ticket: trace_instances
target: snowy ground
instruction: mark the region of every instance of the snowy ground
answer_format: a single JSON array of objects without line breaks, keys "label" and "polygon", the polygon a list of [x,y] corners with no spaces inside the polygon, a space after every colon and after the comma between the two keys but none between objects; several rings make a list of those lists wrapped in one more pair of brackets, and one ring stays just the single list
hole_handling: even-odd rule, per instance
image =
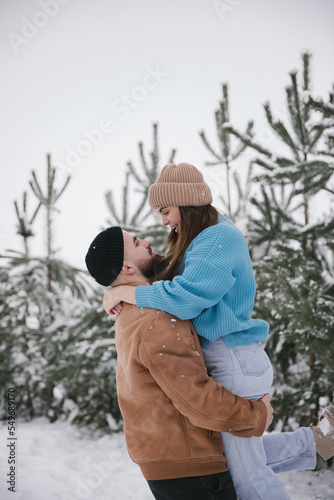
[{"label": "snowy ground", "polygon": [[[123,433],[92,440],[87,433],[66,422],[58,422],[51,424],[43,417],[28,423],[19,422],[17,426],[17,439],[16,454],[17,462],[16,493],[7,490],[6,476],[9,471],[7,440],[7,426],[1,424],[0,431],[0,499],[5,500],[10,499],[23,500],[152,500],[153,498],[139,468],[131,462],[127,454]],[[281,477],[292,500],[334,500],[334,470],[322,471],[316,472],[312,471],[282,474]]]}]

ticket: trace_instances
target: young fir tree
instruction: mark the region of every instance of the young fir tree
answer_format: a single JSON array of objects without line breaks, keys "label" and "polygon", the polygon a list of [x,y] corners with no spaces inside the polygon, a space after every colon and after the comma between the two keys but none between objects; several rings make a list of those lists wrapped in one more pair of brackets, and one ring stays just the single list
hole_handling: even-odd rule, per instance
[{"label": "young fir tree", "polygon": [[56,203],[69,182],[69,177],[59,190],[56,186],[56,172],[51,166],[50,158],[48,156],[48,165],[47,186],[43,190],[34,172],[31,187],[45,211],[46,221],[46,257],[42,260],[44,285],[39,288],[43,292],[46,311],[43,323],[39,325],[42,335],[39,341],[39,347],[45,363],[42,370],[43,378],[43,396],[47,403],[47,411],[51,422],[60,415],[66,416],[74,423],[86,425],[93,430],[115,430],[121,426],[121,418],[117,401],[115,382],[116,355],[113,336],[113,321],[103,311],[101,290],[92,287],[92,282],[87,273],[72,267],[56,257],[53,233],[53,216],[56,210]]},{"label": "young fir tree", "polygon": [[11,370],[11,353],[10,349],[11,345],[11,333],[16,321],[16,316],[14,313],[14,309],[11,303],[12,297],[15,294],[10,285],[9,274],[8,268],[4,266],[0,266],[0,392],[0,414],[3,415],[3,408],[7,401],[7,388],[11,381],[9,374]]},{"label": "young fir tree", "polygon": [[[104,288],[96,284],[89,295],[89,304],[85,303],[85,311],[79,310],[74,312],[71,326],[66,329],[67,336],[62,343],[62,363],[58,368],[59,377],[66,396],[63,405],[65,410],[73,422],[88,425],[92,430],[104,432],[111,432],[122,428],[122,421],[117,401],[116,386],[116,355],[114,335],[114,319],[106,314],[102,305],[102,301]],[[106,197],[107,205],[110,212],[107,225],[117,225],[141,238],[148,238],[152,241],[152,245],[156,251],[163,251],[163,244],[166,237],[166,230],[156,221],[147,201],[149,187],[155,180],[161,167],[158,143],[158,126],[154,123],[153,130],[153,149],[147,160],[145,156],[143,143],[139,143],[140,170],[136,168],[131,160],[127,162],[126,182],[123,188],[123,205],[121,211],[117,210],[113,191],[107,192]],[[173,161],[175,150],[173,150],[169,158],[169,162]]]},{"label": "young fir tree", "polygon": [[[213,161],[206,162],[206,165],[210,167],[221,165],[222,169],[218,176],[218,186],[226,186],[226,195],[220,194],[218,198],[220,199],[226,208],[228,214],[234,222],[245,217],[247,213],[247,207],[250,195],[252,168],[252,164],[248,167],[245,174],[241,176],[238,170],[239,165],[238,160],[247,147],[243,141],[239,141],[238,145],[233,144],[233,139],[227,127],[231,125],[230,120],[230,107],[228,91],[228,86],[225,82],[222,87],[223,98],[219,103],[219,107],[215,112],[215,122],[218,140],[218,152],[211,146],[204,131],[199,134],[206,148],[210,152],[214,159]],[[246,128],[245,136],[252,140],[253,134],[253,121],[249,121]],[[244,178],[244,182],[240,179]]]},{"label": "young fir tree", "polygon": [[72,310],[71,319],[67,318],[67,324],[58,325],[58,342],[60,353],[56,371],[52,373],[56,386],[60,390],[61,396],[60,406],[62,414],[73,423],[87,426],[91,431],[110,432],[123,428],[117,400],[116,387],[116,352],[114,338],[114,319],[106,314],[102,306],[103,288],[91,287],[86,300],[71,300]]},{"label": "young fir tree", "polygon": [[[84,298],[85,288],[81,271],[75,269],[58,259],[53,244],[53,231],[52,218],[59,198],[68,184],[69,178],[59,190],[56,186],[56,171],[51,166],[51,160],[49,155],[47,161],[47,183],[44,193],[34,171],[32,175],[31,187],[38,200],[38,204],[32,216],[28,217],[27,196],[23,194],[23,206],[21,210],[15,201],[15,207],[18,220],[18,233],[23,239],[24,252],[9,251],[3,257],[6,261],[8,272],[8,281],[11,293],[5,296],[6,309],[14,314],[12,320],[2,321],[3,337],[7,362],[11,368],[7,373],[7,383],[15,387],[17,392],[17,403],[19,415],[29,418],[46,413],[53,422],[57,417],[53,375],[57,370],[59,359],[59,323],[66,323],[65,316],[70,317],[70,302],[73,297]],[[47,251],[44,257],[31,256],[29,245],[29,239],[34,236],[33,228],[37,214],[44,209],[46,214],[46,231]]]},{"label": "young fir tree", "polygon": [[[106,194],[106,199],[110,214],[109,225],[118,225],[131,233],[135,233],[138,237],[150,239],[152,246],[157,253],[164,251],[164,244],[167,234],[166,228],[162,227],[157,215],[148,205],[148,192],[150,185],[154,183],[158,175],[161,168],[160,154],[158,143],[158,125],[153,123],[153,149],[149,154],[149,159],[146,159],[144,151],[144,144],[140,141],[139,146],[140,169],[135,167],[131,160],[127,162],[126,182],[123,188],[123,205],[122,214],[120,215],[115,207],[113,192],[109,190]],[[131,200],[134,198],[133,194],[138,192],[139,196],[138,205],[134,208],[130,207],[129,198],[129,191],[131,188]],[[176,149],[172,149],[167,163],[172,163],[175,157]]]},{"label": "young fir tree", "polygon": [[[333,399],[334,371],[332,360],[334,356],[334,292],[333,281],[334,217],[329,208],[330,196],[333,202],[333,152],[331,138],[333,134],[333,123],[326,114],[331,110],[331,102],[318,111],[310,90],[310,54],[306,53],[302,55],[303,63],[302,77],[298,79],[297,71],[290,73],[290,85],[286,88],[287,110],[287,119],[275,119],[268,102],[264,106],[268,124],[275,134],[281,155],[277,155],[256,143],[228,125],[228,130],[259,153],[254,162],[262,168],[256,179],[261,185],[262,199],[258,196],[252,200],[258,215],[249,219],[249,238],[256,270],[258,293],[256,303],[257,314],[270,323],[270,333],[266,347],[276,371],[273,394],[276,422],[280,421],[284,430],[292,427],[292,416],[301,426],[316,422],[322,405]],[[326,204],[319,208],[325,196]]]},{"label": "young fir tree", "polygon": [[[1,312],[0,316],[1,342],[1,399],[3,404],[6,396],[7,387],[13,387],[16,392],[16,402],[18,410],[21,416],[30,418],[42,412],[41,406],[40,387],[41,379],[38,372],[38,368],[43,362],[39,353],[37,336],[33,332],[31,327],[34,322],[35,306],[42,298],[38,284],[39,275],[38,270],[38,264],[30,257],[29,241],[34,235],[32,226],[41,205],[39,203],[32,216],[28,216],[27,193],[23,193],[22,210],[16,200],[14,204],[18,222],[17,227],[17,232],[23,239],[23,252],[8,250],[6,255],[1,255],[5,267],[0,268],[1,277]],[[2,405],[1,411],[2,416],[5,409]]]}]

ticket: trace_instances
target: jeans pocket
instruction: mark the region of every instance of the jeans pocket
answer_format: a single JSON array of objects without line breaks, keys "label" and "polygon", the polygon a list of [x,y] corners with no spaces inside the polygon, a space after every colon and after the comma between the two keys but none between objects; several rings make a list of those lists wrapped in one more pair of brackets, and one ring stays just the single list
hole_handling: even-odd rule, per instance
[{"label": "jeans pocket", "polygon": [[235,489],[232,480],[232,478],[229,471],[227,471],[213,474],[206,476],[201,476],[201,482],[205,490],[210,494],[202,497],[204,498],[223,498],[226,500],[237,500]]},{"label": "jeans pocket", "polygon": [[213,474],[206,476],[205,479],[208,486],[215,492],[219,490],[221,481],[220,482],[220,478],[218,474]]},{"label": "jeans pocket", "polygon": [[243,374],[248,376],[259,377],[263,376],[267,371],[271,369],[271,364],[269,359],[266,353],[259,343],[254,343],[248,346],[240,346],[232,348],[232,350]]}]

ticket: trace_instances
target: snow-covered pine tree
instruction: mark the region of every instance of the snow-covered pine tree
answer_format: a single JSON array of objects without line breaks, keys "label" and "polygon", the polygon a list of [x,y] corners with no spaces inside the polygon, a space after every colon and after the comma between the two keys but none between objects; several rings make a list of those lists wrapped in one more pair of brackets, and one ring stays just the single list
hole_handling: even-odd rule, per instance
[{"label": "snow-covered pine tree", "polygon": [[[230,107],[228,89],[227,83],[223,83],[222,87],[223,99],[219,102],[219,106],[215,113],[215,122],[218,140],[218,153],[212,147],[204,131],[199,133],[203,143],[207,149],[212,155],[215,160],[206,162],[206,166],[210,167],[220,165],[222,165],[221,175],[219,175],[220,182],[219,185],[226,185],[226,192],[218,197],[222,202],[228,214],[234,222],[245,217],[247,213],[247,205],[249,201],[251,184],[252,164],[248,166],[245,164],[241,167],[245,169],[244,175],[240,175],[238,171],[240,167],[238,160],[247,147],[242,140],[234,146],[233,142],[236,142],[230,133],[228,127],[231,126],[230,119]],[[254,121],[249,121],[246,128],[245,136],[252,140]],[[232,199],[235,200],[232,204]],[[237,206],[234,205],[237,201]]]},{"label": "snow-covered pine tree", "polygon": [[[89,295],[88,303],[85,303],[85,310],[74,311],[71,323],[66,329],[66,336],[62,343],[62,365],[58,366],[59,374],[59,380],[66,398],[63,403],[64,409],[73,422],[88,425],[92,430],[104,432],[111,432],[122,428],[121,414],[118,407],[116,389],[116,352],[114,342],[114,319],[106,314],[102,306],[103,288],[96,284]],[[149,187],[155,180],[161,167],[158,143],[158,125],[153,124],[153,148],[148,160],[145,156],[143,143],[139,142],[140,169],[136,168],[131,160],[127,162],[126,180],[123,189],[122,209],[118,210],[114,197],[114,192],[109,190],[106,194],[106,201],[110,213],[105,227],[112,225],[117,225],[141,238],[150,238],[154,250],[163,252],[166,231],[156,219],[154,214],[147,203],[148,191]],[[167,162],[172,162],[176,153],[173,149]]]},{"label": "snow-covered pine tree", "polygon": [[[1,339],[9,368],[6,376],[7,383],[16,388],[16,401],[20,416],[30,418],[47,413],[51,422],[57,418],[53,374],[57,372],[57,365],[60,359],[59,338],[60,331],[59,324],[66,323],[65,316],[70,317],[71,301],[72,297],[85,298],[86,290],[82,271],[73,268],[57,258],[53,243],[53,233],[52,216],[56,208],[57,201],[67,186],[69,178],[59,190],[56,186],[56,170],[52,168],[49,154],[47,160],[47,184],[44,191],[41,186],[34,171],[30,185],[38,200],[38,204],[31,217],[28,215],[27,196],[24,192],[22,210],[15,201],[15,208],[18,221],[18,234],[22,237],[24,252],[8,251],[2,257],[7,269],[9,293],[5,293],[4,310],[10,312],[1,323]],[[37,215],[44,209],[46,213],[46,233],[47,251],[44,257],[32,256],[29,247],[29,239],[34,236],[33,227]]]},{"label": "snow-covered pine tree", "polygon": [[275,120],[269,102],[264,107],[268,124],[275,134],[280,155],[276,155],[231,127],[228,130],[259,153],[253,162],[263,168],[255,180],[259,181],[262,198],[258,196],[252,200],[258,214],[250,219],[248,236],[256,269],[258,290],[256,313],[270,323],[271,330],[266,348],[274,365],[276,374],[272,399],[276,418],[284,429],[290,429],[295,420],[300,426],[316,422],[322,405],[333,399],[334,379],[334,367],[332,361],[334,354],[334,283],[333,253],[334,217],[329,205],[333,199],[333,157],[330,138],[333,134],[333,122],[326,117],[332,105],[324,105],[323,110],[316,111],[315,99],[311,97],[310,80],[310,53],[302,55],[303,64],[302,77],[298,80],[297,72],[290,72],[290,85],[286,88],[287,108],[287,118]]},{"label": "snow-covered pine tree", "polygon": [[17,217],[17,232],[23,239],[23,251],[8,250],[5,255],[1,255],[1,259],[4,266],[0,268],[3,279],[1,279],[1,322],[0,326],[1,332],[1,382],[2,402],[8,387],[13,387],[16,392],[16,404],[20,415],[27,418],[31,418],[43,411],[41,407],[41,386],[40,367],[43,363],[38,345],[38,334],[31,328],[35,318],[35,305],[43,298],[38,285],[40,276],[38,269],[39,265],[30,257],[29,241],[34,235],[32,226],[40,207],[39,203],[31,217],[28,213],[27,193],[23,192],[22,210],[16,200],[14,204]]},{"label": "snow-covered pine tree", "polygon": [[102,306],[103,288],[98,285],[91,289],[87,299],[72,311],[71,319],[63,329],[63,336],[61,342],[61,360],[57,368],[58,372],[54,374],[56,378],[63,397],[61,404],[63,413],[75,424],[84,425],[94,432],[110,433],[122,429],[122,421],[117,399],[116,388],[116,353],[114,335],[114,318],[106,314]]},{"label": "snow-covered pine tree", "polygon": [[[114,200],[114,195],[112,191],[106,192],[106,201],[110,214],[109,225],[118,225],[131,233],[135,233],[138,237],[150,239],[152,246],[157,253],[164,251],[164,243],[167,235],[167,231],[161,224],[156,213],[149,207],[147,202],[149,186],[155,182],[161,168],[159,145],[158,144],[158,124],[153,123],[153,149],[149,154],[149,160],[145,157],[143,141],[138,143],[139,153],[140,168],[136,168],[131,160],[127,162],[126,180],[123,190],[123,206],[121,214],[116,210]],[[129,189],[131,189],[131,202],[135,199],[134,193],[138,193],[139,197],[137,206],[130,206],[129,199]],[[172,163],[175,157],[176,149],[173,148],[166,163]]]},{"label": "snow-covered pine tree", "polygon": [[0,419],[4,419],[7,415],[7,392],[9,388],[15,388],[14,381],[14,374],[20,362],[15,357],[14,353],[15,345],[13,333],[19,325],[19,321],[17,316],[17,312],[14,301],[15,297],[15,292],[10,281],[10,273],[6,266],[0,266]]}]

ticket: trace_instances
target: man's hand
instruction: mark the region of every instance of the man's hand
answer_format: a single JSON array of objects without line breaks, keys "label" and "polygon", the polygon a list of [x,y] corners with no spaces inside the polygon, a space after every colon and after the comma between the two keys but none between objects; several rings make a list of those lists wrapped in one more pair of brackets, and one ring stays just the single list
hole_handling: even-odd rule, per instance
[{"label": "man's hand", "polygon": [[114,315],[115,314],[119,314],[122,308],[119,297],[118,298],[117,288],[113,289],[114,288],[110,288],[105,292],[103,300],[103,305],[106,312],[108,314]]},{"label": "man's hand", "polygon": [[261,401],[265,404],[267,411],[267,418],[265,430],[267,430],[271,423],[272,423],[274,410],[271,405],[269,401],[269,394],[265,394],[260,400]]}]

